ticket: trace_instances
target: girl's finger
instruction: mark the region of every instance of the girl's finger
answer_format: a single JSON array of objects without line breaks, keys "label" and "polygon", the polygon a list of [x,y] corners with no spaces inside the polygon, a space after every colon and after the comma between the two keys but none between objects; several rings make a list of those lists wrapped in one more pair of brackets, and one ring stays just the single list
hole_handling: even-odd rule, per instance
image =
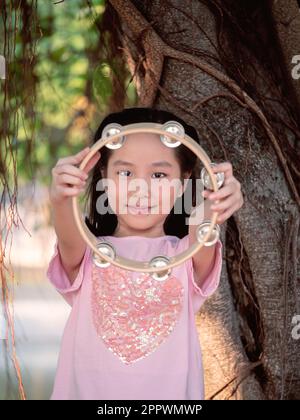
[{"label": "girl's finger", "polygon": [[58,185],[63,185],[68,184],[72,186],[77,186],[82,187],[85,185],[85,181],[84,181],[81,179],[72,175],[66,174],[62,174],[58,177],[57,182],[58,180]]},{"label": "girl's finger", "polygon": [[224,198],[228,196],[234,192],[234,185],[230,184],[224,186],[217,191],[219,192],[215,192],[208,194],[208,199],[210,200],[214,200]]},{"label": "girl's finger", "polygon": [[57,163],[57,165],[67,164],[71,164],[74,165],[79,164],[88,153],[89,153],[90,149],[91,148],[87,147],[86,148],[74,155],[59,159]]},{"label": "girl's finger", "polygon": [[218,216],[217,221],[218,222],[216,223],[223,222],[229,218],[237,209],[235,205],[234,207],[229,209]]},{"label": "girl's finger", "polygon": [[235,189],[236,188],[237,188],[239,184],[239,183],[235,177],[233,176],[229,176],[231,177],[225,178],[224,185],[226,185],[233,184]]},{"label": "girl's finger", "polygon": [[223,200],[217,204],[215,204],[211,205],[211,209],[217,211],[223,210],[223,211],[229,208],[234,206],[236,202],[236,201],[235,197],[231,195],[230,197],[224,200]]},{"label": "girl's finger", "polygon": [[83,171],[87,174],[95,165],[98,161],[101,156],[100,152],[98,151],[97,151],[88,162],[86,166],[84,167]]},{"label": "girl's finger", "polygon": [[232,164],[229,162],[221,162],[211,167],[212,171],[215,173],[220,172],[224,172],[225,178],[225,179],[233,176],[233,171]]},{"label": "girl's finger", "polygon": [[68,174],[79,177],[84,180],[88,179],[87,178],[87,174],[82,170],[70,164],[63,164],[65,165],[60,165],[55,167],[54,170],[55,175]]},{"label": "girl's finger", "polygon": [[68,197],[75,196],[79,194],[79,193],[84,191],[84,189],[82,188],[76,187],[78,186],[74,186],[72,187],[59,187],[58,189],[63,196]]}]

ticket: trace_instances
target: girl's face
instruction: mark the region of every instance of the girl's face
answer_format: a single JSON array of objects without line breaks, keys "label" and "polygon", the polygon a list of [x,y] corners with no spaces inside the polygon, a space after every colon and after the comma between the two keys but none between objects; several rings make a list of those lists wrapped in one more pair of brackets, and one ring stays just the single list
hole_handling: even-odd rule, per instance
[{"label": "girl's face", "polygon": [[120,149],[114,149],[108,161],[107,172],[103,176],[109,180],[107,193],[110,206],[118,217],[118,225],[116,231],[124,235],[137,234],[141,235],[153,232],[163,235],[163,225],[175,202],[177,197],[183,193],[180,167],[175,155],[174,149],[165,146],[161,141],[158,135],[138,133],[126,137],[125,141]]}]

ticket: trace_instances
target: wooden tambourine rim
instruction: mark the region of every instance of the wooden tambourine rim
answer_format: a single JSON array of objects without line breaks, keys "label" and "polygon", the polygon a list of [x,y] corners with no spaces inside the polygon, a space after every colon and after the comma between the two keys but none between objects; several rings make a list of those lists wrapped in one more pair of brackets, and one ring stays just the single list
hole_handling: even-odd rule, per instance
[{"label": "wooden tambourine rim", "polygon": [[[99,241],[88,229],[83,219],[79,205],[77,196],[72,196],[72,205],[75,222],[82,237],[94,252],[102,259],[114,265],[127,270],[148,273],[152,273],[165,271],[181,264],[190,258],[204,246],[204,242],[208,239],[216,223],[218,212],[213,212],[210,226],[208,231],[204,237],[202,243],[197,241],[184,251],[172,257],[165,256],[169,259],[169,263],[163,267],[151,267],[148,262],[137,261],[129,259],[116,255],[115,259],[111,259],[107,255],[100,253],[96,246]],[[213,186],[213,191],[217,192],[218,188],[215,175],[212,171],[210,164],[211,162],[207,154],[199,144],[186,134],[182,137],[162,130],[162,124],[152,123],[137,123],[128,125],[122,127],[122,132],[105,139],[101,138],[94,143],[90,151],[80,164],[79,169],[83,170],[88,162],[96,152],[102,148],[105,144],[116,140],[121,136],[126,136],[138,133],[148,133],[166,136],[179,141],[193,152],[201,160],[209,175]]]}]

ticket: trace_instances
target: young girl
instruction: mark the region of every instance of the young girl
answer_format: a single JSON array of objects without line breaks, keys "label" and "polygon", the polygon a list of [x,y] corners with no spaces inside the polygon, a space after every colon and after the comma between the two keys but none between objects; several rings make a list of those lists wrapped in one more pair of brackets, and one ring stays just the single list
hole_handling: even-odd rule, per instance
[{"label": "young girl", "polygon": [[[86,224],[96,237],[113,245],[118,255],[138,261],[148,261],[158,255],[174,256],[182,252],[196,241],[195,226],[186,222],[187,212],[178,213],[174,211],[174,203],[184,199],[184,189],[170,192],[167,199],[161,194],[151,198],[151,191],[119,190],[118,186],[125,178],[129,180],[143,179],[147,185],[160,183],[162,179],[173,180],[190,178],[195,181],[197,174],[197,157],[184,145],[174,148],[166,147],[157,134],[136,134],[127,136],[121,148],[112,150],[104,146],[91,160],[83,171],[77,167],[89,151],[88,147],[76,155],[60,159],[52,170],[53,178],[50,193],[55,231],[57,235],[54,254],[50,262],[47,275],[51,283],[72,307],[63,335],[53,392],[51,399],[150,400],[200,400],[204,398],[203,373],[200,347],[194,317],[206,299],[214,293],[219,283],[222,265],[222,244],[219,239],[213,246],[203,246],[198,253],[184,263],[172,269],[170,277],[164,281],[157,281],[151,275],[121,269],[113,265],[103,268],[95,264],[91,250],[82,239],[74,222],[71,203],[71,197],[85,190],[85,186],[89,172],[91,176],[88,194],[90,207]],[[243,201],[239,182],[233,176],[231,163],[225,162],[213,168],[214,173],[224,172],[225,180],[219,191],[210,195],[205,202],[205,219],[209,219],[213,211],[219,211],[217,223],[221,224],[243,205]],[[131,108],[109,115],[103,120],[94,137],[94,142],[99,139],[106,126],[112,123],[123,125],[141,122],[153,122],[163,124],[169,121],[177,121],[183,126],[186,133],[199,142],[195,129],[171,113],[147,108]],[[105,193],[95,186],[102,177],[114,182],[115,188],[106,190],[108,205],[114,210],[103,214],[96,211],[97,201]],[[218,204],[211,206],[208,200],[218,200]],[[161,211],[163,204],[167,206],[168,212]],[[195,202],[195,195],[193,190],[193,207]]]}]

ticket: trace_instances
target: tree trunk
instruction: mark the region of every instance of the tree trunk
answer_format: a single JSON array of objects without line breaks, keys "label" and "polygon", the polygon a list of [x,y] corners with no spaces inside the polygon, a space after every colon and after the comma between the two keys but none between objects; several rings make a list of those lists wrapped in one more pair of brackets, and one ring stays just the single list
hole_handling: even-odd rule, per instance
[{"label": "tree trunk", "polygon": [[300,1],[294,0],[279,0],[272,3],[271,11],[274,18],[275,28],[277,34],[282,55],[283,63],[286,69],[286,75],[287,81],[291,86],[290,92],[300,113],[300,51],[299,47],[300,39]]},{"label": "tree trunk", "polygon": [[221,227],[224,254],[221,284],[218,290],[197,315],[197,321],[205,370],[206,398],[219,399],[300,399],[300,375],[299,342],[292,337],[293,317],[299,313],[299,228],[300,188],[299,113],[296,88],[287,79],[286,61],[277,59],[286,55],[281,50],[283,44],[277,41],[277,25],[271,18],[271,2],[171,0],[131,1],[111,0],[107,6],[117,14],[120,21],[117,32],[125,52],[127,61],[137,86],[141,105],[163,108],[174,112],[196,127],[203,146],[213,162],[228,161],[232,163],[235,177],[241,182],[245,205]]}]

